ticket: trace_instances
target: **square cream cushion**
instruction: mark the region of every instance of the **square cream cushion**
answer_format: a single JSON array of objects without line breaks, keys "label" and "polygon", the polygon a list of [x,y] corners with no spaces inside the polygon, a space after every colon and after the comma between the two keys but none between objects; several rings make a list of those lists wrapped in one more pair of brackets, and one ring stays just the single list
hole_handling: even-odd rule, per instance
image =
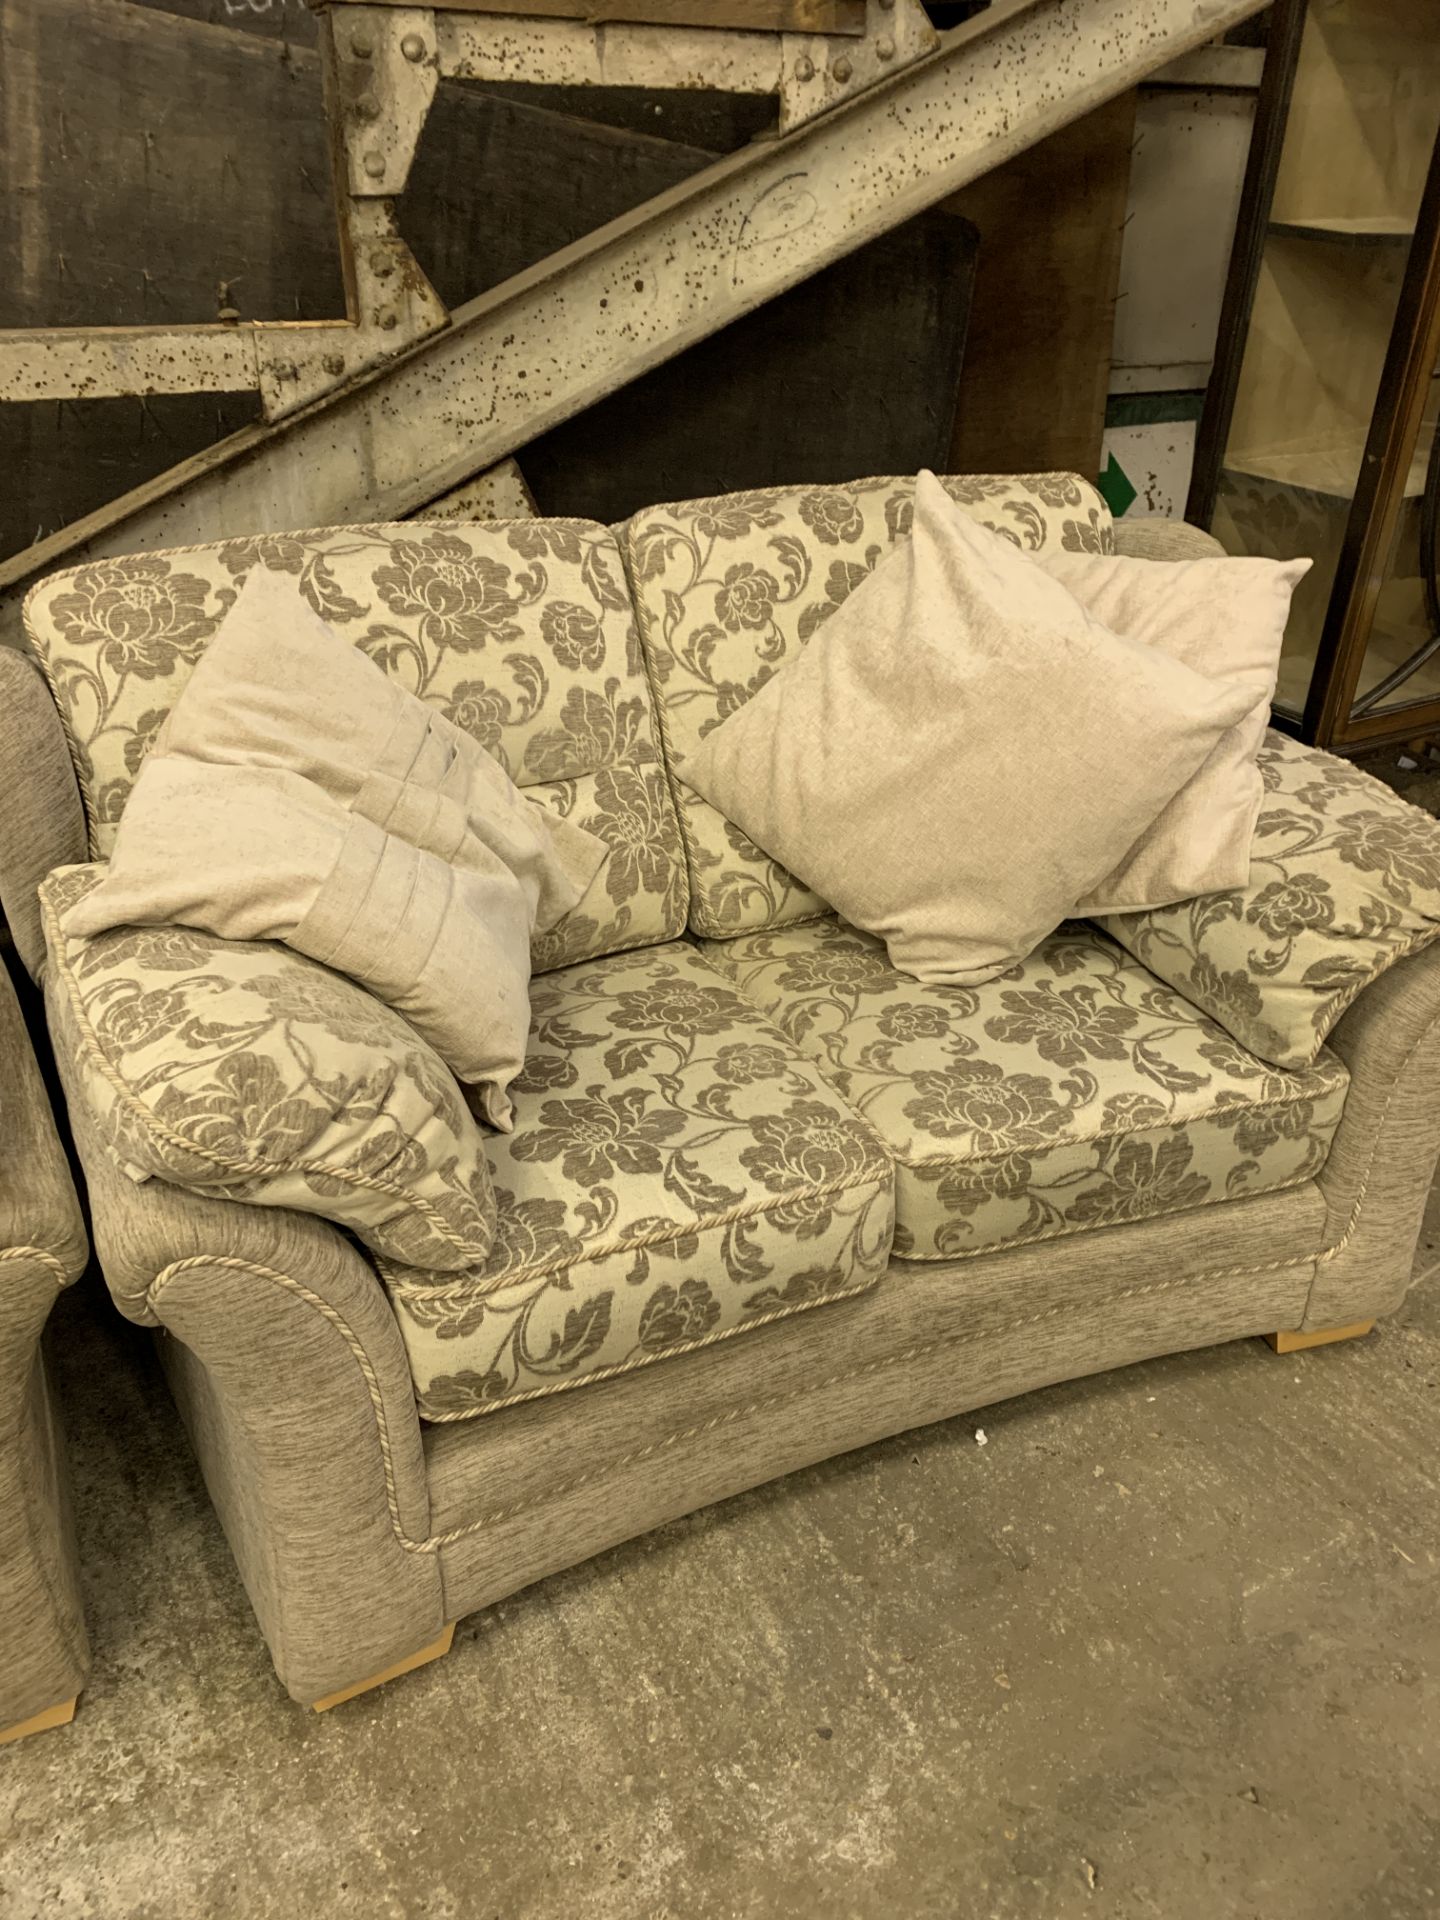
[{"label": "square cream cushion", "polygon": [[216,765],[151,751],[140,770],[122,816],[107,873],[62,919],[67,937],[93,936],[119,926],[185,925],[237,940],[277,940],[362,984],[405,1017],[467,1087],[481,1116],[504,1131],[512,1124],[507,1088],[523,1064],[528,1029],[531,907],[526,888],[500,857],[476,843],[468,866],[453,865],[344,807],[313,781],[280,767]]},{"label": "square cream cushion", "polygon": [[831,615],[806,647],[705,739],[685,770],[692,786],[856,926],[881,936],[897,969],[940,984],[977,984],[1015,964],[1099,885],[1254,702],[1252,689],[1196,673],[1179,660],[1108,631],[1060,583],[954,505],[931,473],[917,481],[913,531]]},{"label": "square cream cushion", "polygon": [[529,800],[479,742],[387,674],[356,646],[338,637],[306,600],[292,579],[256,566],[205,648],[156,738],[152,750],[220,765],[251,765],[302,774],[338,802],[389,832],[456,865],[486,872],[496,855],[514,872],[531,904],[532,931],[546,933],[581,899],[607,854],[604,842],[585,829]]},{"label": "square cream cushion", "polygon": [[1291,597],[1313,562],[1241,557],[1169,562],[1056,550],[1033,555],[1031,560],[1066,587],[1095,619],[1119,635],[1161,651],[1198,672],[1248,688],[1251,704],[1240,721],[1221,735],[1210,754],[1106,879],[1075,907],[1078,915],[1141,910],[1249,884],[1251,843],[1264,792],[1257,754],[1266,733]]}]

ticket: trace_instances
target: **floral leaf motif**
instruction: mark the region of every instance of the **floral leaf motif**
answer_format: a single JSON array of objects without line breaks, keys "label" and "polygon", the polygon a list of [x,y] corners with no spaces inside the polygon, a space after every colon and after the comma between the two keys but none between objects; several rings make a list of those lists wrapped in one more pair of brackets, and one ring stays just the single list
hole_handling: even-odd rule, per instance
[{"label": "floral leaf motif", "polygon": [[548,1372],[574,1371],[603,1346],[610,1327],[612,1296],[608,1291],[590,1297],[570,1310],[565,1319],[563,1329],[552,1353],[546,1356],[542,1364]]},{"label": "floral leaf motif", "polygon": [[607,544],[593,542],[586,546],[581,568],[581,577],[594,598],[601,606],[630,618],[632,610],[630,598],[622,579],[618,577],[614,562],[614,549]]},{"label": "floral leaf motif", "polygon": [[728,1186],[708,1175],[694,1156],[681,1151],[669,1156],[663,1180],[666,1189],[699,1214],[705,1215],[724,1211],[741,1204],[746,1197],[743,1189]]},{"label": "floral leaf motif", "polygon": [[692,1278],[682,1282],[679,1287],[663,1284],[655,1289],[642,1312],[639,1329],[639,1345],[647,1352],[658,1351],[702,1338],[720,1318],[720,1306],[713,1293],[702,1279]]}]

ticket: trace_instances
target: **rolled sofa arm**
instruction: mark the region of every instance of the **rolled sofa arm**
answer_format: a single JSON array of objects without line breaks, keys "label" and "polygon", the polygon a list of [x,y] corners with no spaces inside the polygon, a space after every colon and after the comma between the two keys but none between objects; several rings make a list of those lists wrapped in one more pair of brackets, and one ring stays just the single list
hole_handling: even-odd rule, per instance
[{"label": "rolled sofa arm", "polygon": [[77,1148],[89,1189],[96,1249],[115,1303],[131,1319],[163,1329],[162,1358],[280,1678],[296,1699],[310,1702],[374,1673],[437,1637],[445,1621],[437,1555],[428,1547],[429,1497],[418,1417],[401,1337],[377,1277],[351,1241],[319,1217],[211,1199],[154,1179],[136,1186],[114,1165],[88,1113],[76,1065],[56,1043]]},{"label": "rolled sofa arm", "polygon": [[59,1292],[80,1276],[88,1251],[83,1221],[43,1084],[9,978],[0,966],[0,1620],[3,1624],[4,1658],[0,1662],[0,1734],[74,1697],[84,1684],[89,1665],[63,1445],[45,1379],[40,1339]]},{"label": "rolled sofa arm", "polygon": [[1225,556],[1225,549],[1214,536],[1186,522],[1158,518],[1120,519],[1114,523],[1115,551],[1120,556],[1168,561],[1185,561]]},{"label": "rolled sofa arm", "polygon": [[1440,944],[1400,962],[1364,989],[1336,1026],[1328,1042],[1352,1076],[1339,1129],[1318,1182],[1327,1201],[1326,1253],[1319,1259],[1303,1329],[1322,1329],[1380,1317],[1400,1306],[1411,1283],[1416,1245],[1440,1150]]},{"label": "rolled sofa arm", "polygon": [[39,980],[46,956],[37,895],[38,885],[54,867],[83,861],[87,856],[87,837],[82,803],[60,717],[36,662],[18,649],[0,644],[0,895],[0,905],[22,959],[32,978]]}]

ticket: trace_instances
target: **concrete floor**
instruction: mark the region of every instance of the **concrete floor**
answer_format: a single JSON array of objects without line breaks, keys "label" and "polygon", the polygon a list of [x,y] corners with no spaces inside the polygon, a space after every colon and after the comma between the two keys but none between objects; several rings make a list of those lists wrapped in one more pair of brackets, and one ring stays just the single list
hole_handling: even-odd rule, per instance
[{"label": "concrete floor", "polygon": [[[0,1753],[0,1917],[189,1920],[190,1916],[460,1920],[769,1916],[1214,1920],[1419,1920],[1440,1913],[1440,1527],[1436,1459],[1440,1379],[1440,1274],[1370,1340],[1282,1361],[1257,1340],[1157,1362],[1018,1400],[972,1416],[838,1460],[662,1530],[461,1624],[450,1658],[320,1719],[290,1704],[277,1684],[148,1347],[87,1284],[57,1312],[56,1369],[70,1428],[96,1669],[73,1726]],[[1419,1267],[1440,1261],[1440,1202],[1432,1202]]]}]

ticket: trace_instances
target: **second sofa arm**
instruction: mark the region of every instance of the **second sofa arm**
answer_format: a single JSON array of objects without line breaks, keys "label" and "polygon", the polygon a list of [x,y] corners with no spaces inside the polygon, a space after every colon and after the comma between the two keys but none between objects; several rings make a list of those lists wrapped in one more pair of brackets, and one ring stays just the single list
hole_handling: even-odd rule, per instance
[{"label": "second sofa arm", "polygon": [[208,1198],[158,1180],[130,1182],[110,1157],[85,1106],[74,1061],[56,1047],[77,1149],[89,1188],[96,1250],[115,1304],[132,1320],[164,1329],[162,1353],[214,1500],[282,1680],[296,1699],[313,1700],[380,1669],[434,1639],[444,1622],[438,1556],[428,1546],[429,1496],[419,1420],[401,1337],[383,1290],[365,1258],[341,1232],[314,1216]]},{"label": "second sofa arm", "polygon": [[39,979],[45,955],[37,895],[38,885],[55,866],[80,862],[87,858],[86,830],[81,800],[60,717],[36,662],[20,650],[0,644],[0,885],[0,904],[22,960],[33,978]]},{"label": "second sofa arm", "polygon": [[1224,557],[1225,549],[1214,536],[1187,522],[1155,517],[1120,519],[1114,523],[1115,551],[1121,556],[1166,561],[1179,561]]}]

